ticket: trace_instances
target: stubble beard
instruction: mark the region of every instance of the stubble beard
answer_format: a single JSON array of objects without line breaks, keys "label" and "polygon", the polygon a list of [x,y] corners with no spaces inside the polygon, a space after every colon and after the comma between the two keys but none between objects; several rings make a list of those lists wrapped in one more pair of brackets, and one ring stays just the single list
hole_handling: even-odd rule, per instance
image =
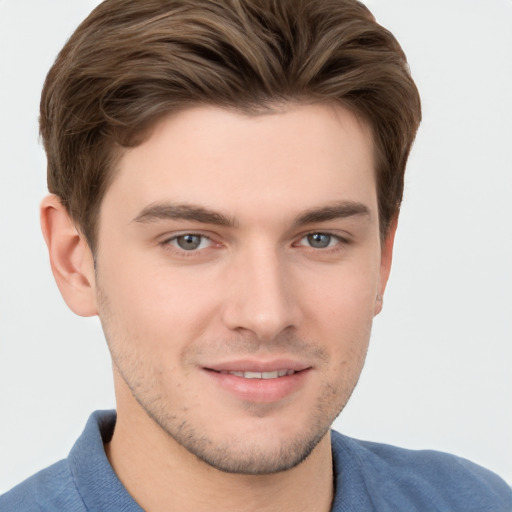
[{"label": "stubble beard", "polygon": [[[134,378],[125,371],[126,367],[114,358],[115,365],[134,398],[145,412],[156,424],[166,434],[198,459],[211,467],[226,473],[245,475],[267,475],[290,470],[305,461],[329,431],[333,421],[340,414],[349,397],[340,402],[340,392],[333,386],[325,385],[314,410],[310,411],[309,420],[302,431],[295,430],[285,438],[280,438],[278,444],[274,443],[270,446],[264,446],[260,437],[252,439],[243,432],[226,434],[222,440],[214,440],[216,436],[209,436],[208,425],[203,429],[198,428],[197,422],[191,421],[179,411],[170,411],[172,404],[163,395],[159,395],[153,387],[143,389]],[[211,422],[218,421],[218,418],[212,418]],[[220,420],[229,422],[229,417]],[[271,430],[268,435],[275,435]]]},{"label": "stubble beard", "polygon": [[201,461],[214,468],[226,473],[245,475],[268,475],[289,470],[297,466],[307,459],[316,447],[329,431],[332,423],[341,411],[345,404],[336,409],[326,411],[328,400],[320,400],[318,406],[313,413],[314,423],[306,430],[284,440],[280,439],[279,446],[270,450],[264,449],[258,440],[246,439],[243,432],[238,433],[239,437],[232,437],[228,440],[217,442],[213,441],[207,434],[199,432],[197,428],[188,420],[169,415],[165,409],[165,404],[141,396],[130,388],[133,396],[146,413],[158,426],[162,430],[176,442]]},{"label": "stubble beard", "polygon": [[[359,371],[353,381],[334,384],[330,381],[322,384],[316,406],[309,413],[309,418],[302,431],[292,433],[290,437],[281,438],[276,446],[263,448],[259,439],[247,439],[243,432],[224,436],[230,438],[216,441],[208,433],[208,425],[202,430],[179,409],[173,409],[173,405],[166,395],[159,379],[157,370],[151,366],[150,359],[134,347],[143,346],[142,339],[140,345],[135,338],[129,348],[123,345],[124,340],[118,333],[130,331],[126,329],[119,329],[120,325],[112,315],[105,296],[98,286],[101,312],[100,317],[115,368],[139,405],[161,430],[195,457],[209,466],[226,473],[246,475],[268,475],[289,470],[299,465],[309,457],[315,448],[329,431],[333,422],[343,409],[356,385],[364,360],[363,353]],[[303,350],[309,350],[320,363],[328,356],[320,351],[315,344],[288,337],[283,343],[293,348],[292,353],[299,347]],[[254,352],[259,342],[252,340],[240,340],[239,345],[247,347],[248,343],[253,346],[247,353]],[[221,420],[229,422],[229,417]],[[231,342],[226,346],[234,346]]]}]

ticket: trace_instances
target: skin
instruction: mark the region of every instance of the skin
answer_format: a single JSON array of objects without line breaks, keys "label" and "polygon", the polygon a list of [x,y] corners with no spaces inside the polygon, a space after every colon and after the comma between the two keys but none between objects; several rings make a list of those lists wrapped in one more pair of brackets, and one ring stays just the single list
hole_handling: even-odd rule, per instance
[{"label": "skin", "polygon": [[[67,303],[79,315],[99,314],[113,359],[118,415],[115,434],[105,450],[115,471],[135,499],[145,510],[330,510],[333,493],[329,426],[349,399],[360,375],[368,346],[373,317],[379,312],[390,268],[395,223],[384,242],[380,241],[372,141],[369,129],[342,106],[289,104],[269,114],[250,116],[213,107],[195,107],[162,120],[145,143],[124,153],[100,209],[97,253],[94,258],[57,198],[50,195],[42,204],[42,224],[56,280]],[[293,368],[296,374],[265,380],[224,374],[220,371],[274,371]]]}]

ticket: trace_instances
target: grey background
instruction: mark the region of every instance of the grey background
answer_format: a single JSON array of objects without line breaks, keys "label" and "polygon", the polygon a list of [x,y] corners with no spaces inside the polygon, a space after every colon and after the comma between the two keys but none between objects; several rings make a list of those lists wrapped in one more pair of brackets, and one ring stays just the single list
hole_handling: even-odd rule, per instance
[{"label": "grey background", "polygon": [[[511,0],[367,0],[377,19],[395,34],[404,47],[423,98],[424,120],[411,156],[391,278],[382,315],[376,319],[370,353],[357,390],[334,427],[352,436],[414,448],[433,448],[456,453],[491,468],[512,483],[512,199],[512,4]],[[56,54],[75,27],[97,2],[90,0],[3,0],[0,4],[0,493],[39,469],[66,455],[93,409],[114,407],[109,359],[98,320],[75,317],[64,304],[53,281],[38,221],[38,203],[45,193],[45,160],[37,133],[38,102],[42,82]]]}]

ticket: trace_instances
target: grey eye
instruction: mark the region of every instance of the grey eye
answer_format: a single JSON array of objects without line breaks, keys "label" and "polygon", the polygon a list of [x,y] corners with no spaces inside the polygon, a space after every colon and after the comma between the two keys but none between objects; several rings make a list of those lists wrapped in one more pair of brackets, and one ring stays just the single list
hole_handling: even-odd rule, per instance
[{"label": "grey eye", "polygon": [[314,248],[328,248],[331,242],[332,236],[328,234],[318,233],[314,233],[307,236],[307,240],[309,245]]},{"label": "grey eye", "polygon": [[178,246],[182,249],[187,251],[194,250],[200,247],[203,237],[199,235],[187,234],[176,237],[176,242]]}]

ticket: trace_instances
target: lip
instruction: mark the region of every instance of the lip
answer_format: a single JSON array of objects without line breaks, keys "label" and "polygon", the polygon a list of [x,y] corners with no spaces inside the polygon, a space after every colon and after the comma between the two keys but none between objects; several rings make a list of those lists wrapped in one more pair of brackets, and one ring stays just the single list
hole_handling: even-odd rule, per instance
[{"label": "lip", "polygon": [[[224,362],[204,367],[202,371],[208,379],[221,389],[238,399],[246,402],[266,404],[280,401],[297,392],[305,383],[312,368],[306,364],[288,359],[267,361],[243,360]],[[260,373],[285,370],[295,370],[294,374],[271,379],[249,379],[224,372],[239,371],[256,372]]]},{"label": "lip", "polygon": [[302,371],[310,367],[308,364],[290,359],[282,358],[283,359],[265,360],[242,359],[217,363],[203,366],[207,370],[212,370],[216,372],[242,371],[259,372],[270,372],[284,369],[291,370],[298,372]]}]

